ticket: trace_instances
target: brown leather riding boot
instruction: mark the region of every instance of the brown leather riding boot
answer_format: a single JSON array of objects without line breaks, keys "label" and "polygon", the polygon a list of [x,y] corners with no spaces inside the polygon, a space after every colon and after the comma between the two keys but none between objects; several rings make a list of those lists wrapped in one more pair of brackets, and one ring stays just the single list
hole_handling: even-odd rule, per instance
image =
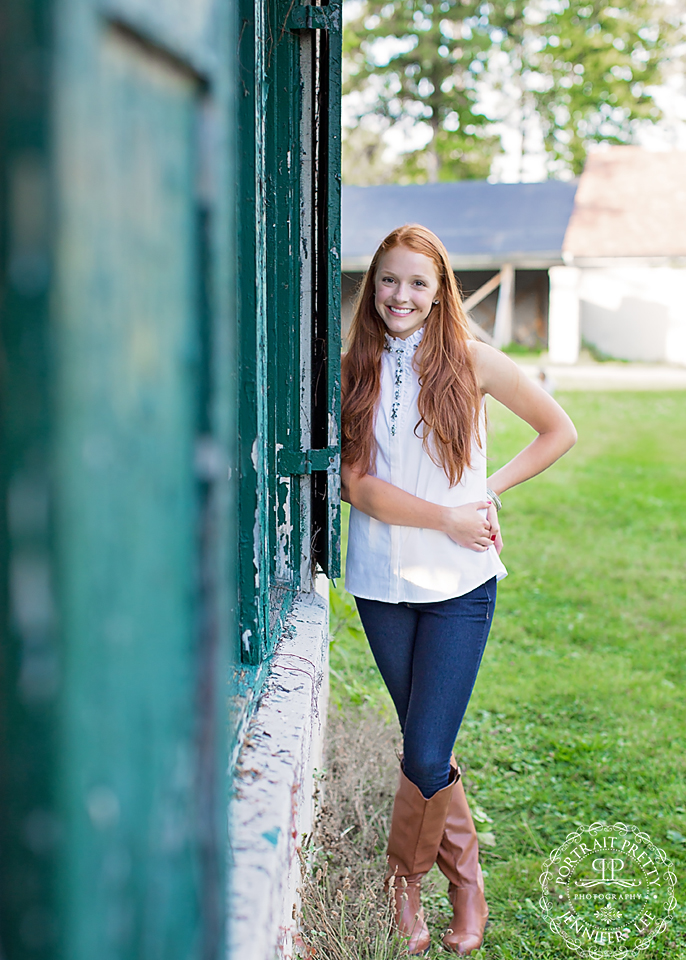
[{"label": "brown leather riding boot", "polygon": [[461,781],[457,781],[454,787],[447,813],[444,831],[437,857],[437,864],[449,881],[449,895],[453,908],[453,920],[443,940],[446,949],[465,955],[481,947],[489,910],[485,898],[482,872],[478,859],[478,842],[474,825]]},{"label": "brown leather riding boot", "polygon": [[425,921],[420,899],[421,880],[434,864],[443,833],[447,810],[458,773],[451,771],[451,783],[427,800],[401,769],[398,789],[395,797],[388,846],[388,868],[385,884],[387,890],[392,886],[395,921],[400,934],[408,939],[408,954],[413,955],[425,954],[430,944],[430,936]]}]

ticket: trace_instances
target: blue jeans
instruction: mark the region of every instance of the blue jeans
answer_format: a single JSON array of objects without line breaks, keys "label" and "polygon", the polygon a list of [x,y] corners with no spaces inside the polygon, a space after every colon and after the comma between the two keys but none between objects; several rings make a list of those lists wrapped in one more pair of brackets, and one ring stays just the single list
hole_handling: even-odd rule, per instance
[{"label": "blue jeans", "polygon": [[496,581],[495,577],[465,595],[440,602],[395,604],[355,597],[363,626],[376,662],[395,705],[404,739],[404,772],[427,799],[448,784],[452,750],[474,686],[492,621],[496,598]]}]

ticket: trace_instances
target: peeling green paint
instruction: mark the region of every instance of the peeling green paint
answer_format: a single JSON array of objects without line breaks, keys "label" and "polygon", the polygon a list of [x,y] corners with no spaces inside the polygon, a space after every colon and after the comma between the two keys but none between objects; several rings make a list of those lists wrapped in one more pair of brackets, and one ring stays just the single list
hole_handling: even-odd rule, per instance
[{"label": "peeling green paint", "polygon": [[[338,399],[340,340],[339,250],[340,244],[340,5],[298,9],[285,0],[242,0],[240,52],[244,94],[241,111],[242,174],[239,193],[247,200],[241,213],[246,232],[256,222],[254,246],[242,243],[241,286],[242,387],[245,399],[240,420],[244,449],[240,507],[245,523],[250,515],[255,535],[242,541],[241,609],[244,628],[250,630],[249,647],[242,647],[243,661],[256,664],[268,654],[279,637],[292,598],[311,576],[300,561],[315,543],[315,559],[328,572],[338,573],[339,501]],[[267,82],[251,83],[251,69],[262,62]],[[248,466],[247,443],[256,444]]]},{"label": "peeling green paint", "polygon": [[[211,180],[230,185],[233,32],[224,4],[210,0],[203,6],[215,32],[183,30],[175,3],[128,0],[8,0],[3,4],[0,60],[0,190],[24,219],[0,219],[0,494],[12,503],[9,528],[0,530],[0,936],[4,958],[132,958],[158,951],[171,958],[217,954],[223,935],[228,736],[226,688],[238,624],[231,580],[235,561],[220,542],[233,543],[228,477],[236,444],[222,398],[237,406],[231,367],[227,266],[232,260],[231,198]],[[213,123],[219,148],[208,162],[207,131]]]},{"label": "peeling green paint", "polygon": [[289,0],[200,0],[5,0],[0,45],[0,211],[0,350],[0,492],[9,509],[0,511],[0,935],[6,960],[149,956],[162,951],[168,959],[219,955],[224,923],[226,813],[230,773],[294,595],[311,587],[312,562],[336,573],[338,528],[339,180],[340,3],[297,9]]}]

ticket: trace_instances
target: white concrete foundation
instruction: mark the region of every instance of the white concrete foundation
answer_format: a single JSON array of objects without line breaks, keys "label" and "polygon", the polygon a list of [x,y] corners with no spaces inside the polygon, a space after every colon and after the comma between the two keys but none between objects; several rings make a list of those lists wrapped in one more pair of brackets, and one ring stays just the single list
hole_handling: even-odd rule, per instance
[{"label": "white concrete foundation", "polygon": [[581,339],[579,293],[580,271],[574,267],[562,266],[554,266],[549,269],[550,290],[549,297],[548,338],[548,352],[550,362],[554,364],[575,364],[578,359]]},{"label": "white concrete foundation", "polygon": [[549,386],[552,391],[605,391],[609,390],[626,391],[661,391],[686,390],[686,367],[682,367],[640,363],[586,363],[574,365],[551,365],[543,355],[538,364],[520,363],[520,367],[529,378],[538,381],[540,377],[540,371],[544,370],[548,379]]},{"label": "white concrete foundation", "polygon": [[285,634],[272,657],[270,672],[239,757],[235,780],[236,794],[230,806],[232,867],[229,900],[228,955],[245,960],[292,960],[301,866],[297,855],[304,835],[311,831],[315,809],[316,773],[321,770],[323,741],[328,695],[328,580],[320,576],[316,592],[301,595],[288,618]]}]

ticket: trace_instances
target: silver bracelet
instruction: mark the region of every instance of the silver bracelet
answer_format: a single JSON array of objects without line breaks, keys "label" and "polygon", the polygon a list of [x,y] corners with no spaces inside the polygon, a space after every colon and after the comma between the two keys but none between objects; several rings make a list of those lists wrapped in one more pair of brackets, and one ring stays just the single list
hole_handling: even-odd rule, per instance
[{"label": "silver bracelet", "polygon": [[498,513],[502,507],[502,503],[499,497],[492,489],[487,487],[487,494],[493,502]]}]

